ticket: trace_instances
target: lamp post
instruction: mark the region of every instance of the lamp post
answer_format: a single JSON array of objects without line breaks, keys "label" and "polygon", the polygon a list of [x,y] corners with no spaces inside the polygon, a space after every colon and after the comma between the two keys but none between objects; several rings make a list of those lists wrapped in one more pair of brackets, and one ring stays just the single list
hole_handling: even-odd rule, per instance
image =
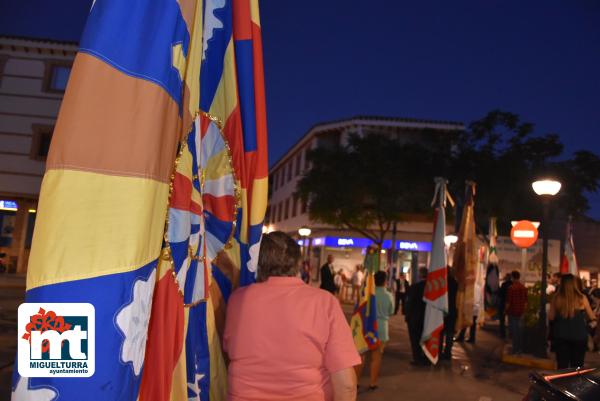
[{"label": "lamp post", "polygon": [[447,263],[450,267],[451,263],[450,256],[450,252],[452,245],[456,243],[458,240],[458,236],[454,234],[449,234],[444,237],[444,242],[446,246],[445,250],[446,250]]},{"label": "lamp post", "polygon": [[311,232],[311,229],[305,226],[302,226],[302,227],[298,229],[298,233],[302,240],[302,245],[303,243],[302,250],[303,256],[306,257],[305,252],[305,244],[306,238],[310,236]]},{"label": "lamp post", "polygon": [[532,183],[532,187],[535,193],[541,197],[543,209],[543,215],[541,223],[543,240],[542,269],[540,303],[539,320],[540,332],[543,337],[543,341],[544,346],[540,348],[538,357],[546,357],[546,346],[545,339],[547,338],[546,315],[546,302],[547,298],[546,291],[547,287],[548,253],[548,233],[550,200],[561,190],[561,183],[555,180],[549,179],[542,179]]}]

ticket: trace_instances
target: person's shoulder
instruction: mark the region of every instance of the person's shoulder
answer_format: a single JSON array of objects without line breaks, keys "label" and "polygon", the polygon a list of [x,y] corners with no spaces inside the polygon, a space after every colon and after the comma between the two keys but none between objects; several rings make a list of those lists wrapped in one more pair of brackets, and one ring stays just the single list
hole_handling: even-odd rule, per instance
[{"label": "person's shoulder", "polygon": [[228,303],[235,302],[239,299],[249,295],[253,296],[256,291],[260,292],[260,287],[264,284],[260,283],[255,283],[245,286],[239,287],[232,292],[229,298]]}]

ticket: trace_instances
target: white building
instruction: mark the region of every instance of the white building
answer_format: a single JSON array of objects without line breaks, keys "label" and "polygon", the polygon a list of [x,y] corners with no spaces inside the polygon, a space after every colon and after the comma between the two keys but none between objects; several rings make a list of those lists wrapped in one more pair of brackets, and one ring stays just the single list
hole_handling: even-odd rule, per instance
[{"label": "white building", "polygon": [[75,55],[78,48],[77,43],[69,43],[0,36],[0,252],[5,252],[12,268],[22,273],[26,268],[40,187],[45,168],[45,162],[54,126]]},{"label": "white building", "polygon": [[[371,133],[386,134],[407,142],[420,142],[425,136],[446,135],[466,129],[462,123],[411,119],[359,116],[350,119],[319,124],[311,128],[270,170],[270,184],[271,192],[266,222],[268,230],[280,230],[298,236],[298,228],[305,227],[311,228],[311,265],[313,269],[313,279],[318,276],[317,269],[324,261],[327,254],[332,254],[336,258],[335,267],[352,271],[356,265],[362,263],[364,248],[370,241],[356,232],[344,231],[312,221],[308,217],[307,206],[294,197],[297,184],[305,170],[310,167],[306,156],[309,149],[336,144],[345,144],[350,133],[362,135]],[[407,271],[413,266],[413,272],[417,266],[425,264],[431,244],[432,223],[425,218],[421,221],[398,223],[395,248],[400,250],[399,263]]]}]

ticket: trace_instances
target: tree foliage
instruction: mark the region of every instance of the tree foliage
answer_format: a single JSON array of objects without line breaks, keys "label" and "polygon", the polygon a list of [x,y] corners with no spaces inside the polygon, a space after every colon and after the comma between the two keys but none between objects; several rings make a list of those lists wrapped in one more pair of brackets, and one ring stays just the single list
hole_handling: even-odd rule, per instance
[{"label": "tree foliage", "polygon": [[298,195],[305,200],[309,200],[309,212],[311,219],[335,226],[355,230],[380,244],[394,221],[402,221],[404,213],[423,212],[427,209],[431,194],[431,172],[425,168],[417,169],[413,166],[432,167],[432,161],[422,159],[433,155],[421,145],[412,143],[404,144],[385,135],[368,135],[364,137],[354,135],[349,137],[347,147],[319,148],[308,154],[312,167],[298,184]]},{"label": "tree foliage", "polygon": [[556,201],[556,208],[564,214],[582,215],[590,208],[585,193],[598,191],[600,182],[600,157],[588,151],[577,151],[569,159],[563,155],[564,147],[557,134],[534,135],[534,125],[523,121],[515,114],[502,111],[492,111],[482,119],[474,122],[461,134],[424,132],[420,141],[407,143],[386,134],[371,134],[363,137],[351,136],[345,146],[319,148],[308,154],[312,167],[298,184],[297,195],[309,202],[309,213],[312,220],[357,231],[380,244],[394,222],[406,221],[407,215],[432,215],[430,206],[434,177],[443,176],[449,180],[451,193],[460,201],[466,179],[477,182],[476,207],[476,219],[483,228],[491,216],[498,216],[500,224],[509,227],[510,220],[526,218],[539,219],[541,212],[540,203],[531,189],[531,182],[541,176],[551,176],[561,180],[563,187]]},{"label": "tree foliage", "polygon": [[562,188],[556,200],[554,210],[564,216],[568,215],[581,216],[590,208],[585,193],[598,191],[600,182],[600,157],[588,151],[577,151],[568,159],[564,154],[564,147],[557,134],[534,135],[534,125],[521,120],[516,114],[497,110],[489,113],[483,119],[473,122],[460,137],[452,153],[450,167],[446,174],[451,182],[451,188],[454,193],[462,194],[462,183],[466,178],[477,182],[476,211],[477,220],[485,226],[490,216],[496,216],[504,227],[510,227],[509,220],[528,219],[541,219],[541,203],[532,189],[531,183],[538,178],[551,177],[559,180],[562,184]]}]

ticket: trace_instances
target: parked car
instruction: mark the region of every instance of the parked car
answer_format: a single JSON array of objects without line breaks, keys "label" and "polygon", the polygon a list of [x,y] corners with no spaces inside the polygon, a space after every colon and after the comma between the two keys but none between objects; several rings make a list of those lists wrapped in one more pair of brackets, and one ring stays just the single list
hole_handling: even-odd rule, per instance
[{"label": "parked car", "polygon": [[530,387],[529,392],[523,401],[596,401],[600,400],[600,368],[592,368],[588,369],[573,369],[563,370],[556,372],[538,372],[530,374]]}]

